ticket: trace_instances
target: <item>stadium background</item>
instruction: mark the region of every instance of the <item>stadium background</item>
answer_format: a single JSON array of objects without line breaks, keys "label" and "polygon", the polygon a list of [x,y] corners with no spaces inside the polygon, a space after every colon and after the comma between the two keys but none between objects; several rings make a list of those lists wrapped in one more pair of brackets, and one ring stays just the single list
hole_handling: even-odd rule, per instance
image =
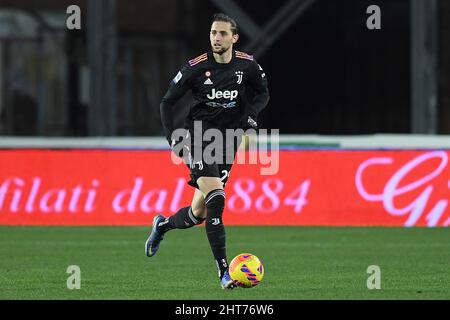
[{"label": "stadium background", "polygon": [[[162,134],[158,104],[173,76],[187,60],[208,50],[208,34],[212,13],[222,11],[236,17],[241,28],[238,50],[253,52],[268,76],[272,101],[260,116],[261,128],[280,129],[280,169],[276,176],[260,176],[260,165],[234,166],[227,192],[227,204],[224,219],[228,226],[230,256],[248,250],[262,257],[267,269],[266,288],[232,297],[260,299],[275,298],[449,298],[448,228],[423,229],[419,227],[448,227],[450,223],[450,167],[448,163],[450,142],[450,2],[445,0],[398,0],[212,1],[174,0],[131,1],[0,0],[0,234],[2,261],[1,298],[80,298],[223,299],[212,284],[194,285],[198,279],[186,279],[184,284],[160,283],[161,293],[147,291],[153,273],[163,268],[166,279],[181,265],[171,265],[171,254],[178,254],[211,277],[207,244],[202,228],[195,228],[189,235],[171,234],[158,262],[142,270],[143,259],[136,258],[155,213],[171,214],[190,199],[193,191],[186,186],[187,169],[170,163],[170,153]],[[110,262],[87,274],[87,289],[79,295],[58,285],[67,276],[60,269],[71,260],[92,269],[100,258]],[[392,269],[383,294],[366,290],[364,267],[376,262]],[[81,30],[66,29],[67,7],[75,3],[81,7]],[[374,3],[381,8],[381,31],[366,28],[367,8]],[[177,122],[182,123],[189,95],[177,105]],[[204,251],[197,260],[187,255],[188,249],[200,247]],[[371,256],[360,243],[378,243]],[[112,269],[116,283],[111,284],[103,271]],[[29,259],[17,253],[35,248]],[[418,260],[416,269],[405,267],[405,263]],[[306,272],[287,277],[296,267]],[[281,264],[279,246],[285,247]],[[184,288],[173,293],[173,284]],[[130,265],[119,263],[118,256]],[[188,248],[180,251],[180,242]],[[98,257],[86,254],[86,248]],[[131,270],[134,276],[124,280]],[[43,288],[41,279],[49,281]],[[295,285],[286,290],[289,281]]]},{"label": "stadium background", "polygon": [[[94,18],[91,29],[86,1],[13,1],[1,0],[2,13],[1,38],[2,52],[1,135],[57,136],[157,136],[162,134],[159,118],[159,101],[173,76],[185,61],[208,49],[208,30],[212,14],[221,10],[213,1],[132,1],[125,3],[121,1],[92,2],[92,17],[103,11],[104,20]],[[382,29],[373,31],[366,28],[367,8],[372,2],[361,0],[334,1],[323,0],[291,2],[290,13],[281,16],[286,24],[280,23],[268,33],[280,35],[256,57],[270,76],[272,97],[271,106],[260,115],[265,128],[280,128],[282,134],[329,134],[424,133],[450,134],[449,52],[448,35],[450,30],[448,1],[428,1],[417,10],[430,14],[425,22],[424,16],[413,15],[413,5],[420,6],[420,2],[407,0],[377,1],[382,11]],[[239,1],[239,7],[259,29],[263,29],[289,1]],[[427,91],[437,97],[431,116],[420,117],[420,106],[415,107],[411,98],[415,77],[421,78],[420,71],[436,83]],[[66,9],[69,4],[79,4],[82,10],[82,31],[70,31],[65,28]],[[411,49],[416,41],[423,42],[416,51],[432,64],[415,72]],[[250,44],[247,28],[242,27],[239,49],[245,50]],[[411,124],[416,115],[431,124]],[[101,90],[90,89],[90,79],[94,79]],[[423,35],[413,27],[425,31]],[[428,120],[433,115],[435,122]]]}]

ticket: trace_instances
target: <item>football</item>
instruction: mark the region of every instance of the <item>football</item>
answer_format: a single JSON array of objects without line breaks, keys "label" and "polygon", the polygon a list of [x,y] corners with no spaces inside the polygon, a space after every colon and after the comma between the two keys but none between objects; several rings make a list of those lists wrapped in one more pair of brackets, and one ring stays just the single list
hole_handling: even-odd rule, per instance
[{"label": "football", "polygon": [[231,277],[236,285],[240,287],[247,288],[253,287],[257,285],[262,281],[264,273],[263,265],[258,257],[252,254],[248,253],[242,253],[235,257],[231,262],[229,266],[229,272]]}]

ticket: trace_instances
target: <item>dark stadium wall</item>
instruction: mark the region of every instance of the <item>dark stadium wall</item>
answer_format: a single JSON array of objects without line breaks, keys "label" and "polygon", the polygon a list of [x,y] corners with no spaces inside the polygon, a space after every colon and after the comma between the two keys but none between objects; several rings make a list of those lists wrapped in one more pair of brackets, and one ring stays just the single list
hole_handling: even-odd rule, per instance
[{"label": "dark stadium wall", "polygon": [[[364,0],[316,0],[304,13],[274,44],[264,55],[255,57],[265,70],[269,80],[271,95],[270,106],[261,113],[260,124],[266,128],[280,128],[281,134],[360,134],[383,133],[410,133],[410,11],[409,0],[379,0],[375,3],[380,6],[382,29],[371,31],[366,28],[367,8],[374,1]],[[139,60],[140,55],[147,58],[146,45],[148,41],[172,40],[185,49],[172,53],[181,56],[192,57],[209,49],[208,33],[212,14],[222,11],[209,0],[182,1],[174,0],[132,0],[118,2],[118,35],[121,40],[137,39],[142,48],[135,52],[135,74],[156,65],[148,58]],[[450,44],[449,40],[450,28],[450,0],[439,0],[439,134],[450,134]],[[82,124],[85,120],[79,104],[76,87],[79,79],[76,73],[85,58],[83,53],[86,48],[85,30],[68,38],[67,49],[70,61],[68,86],[75,89],[71,90],[70,105],[70,128],[65,128],[68,134],[87,134]],[[262,28],[288,0],[235,1]],[[38,2],[30,0],[13,1],[0,0],[0,8],[52,11],[61,10],[70,3],[79,4],[85,13],[86,0],[47,0]],[[182,57],[178,63],[157,64],[161,74],[161,87],[154,90],[156,94],[149,103],[151,108],[142,119],[148,119],[148,113],[157,114],[158,102],[172,77],[183,62]],[[152,135],[161,133],[160,120],[154,117],[154,122],[130,123],[129,133],[137,135]],[[242,31],[237,49],[243,50],[249,39]],[[145,90],[137,87],[135,101],[139,100]],[[119,69],[123,68],[123,52],[119,50]],[[80,53],[78,59],[73,53],[75,46]],[[124,88],[120,86],[118,95],[123,95]],[[151,83],[145,83],[141,88],[150,87]],[[123,41],[118,46],[123,49]]]},{"label": "dark stadium wall", "polygon": [[439,28],[440,32],[439,43],[439,56],[438,58],[440,66],[439,71],[439,94],[440,92],[439,101],[439,133],[444,134],[450,134],[450,41],[447,39],[450,39],[450,1],[444,0],[439,1]]},{"label": "dark stadium wall", "polygon": [[[269,108],[263,112],[261,118],[264,126],[280,128],[282,133],[318,134],[367,134],[380,132],[401,133],[410,133],[410,98],[409,69],[410,65],[409,50],[409,2],[401,0],[377,1],[382,11],[382,30],[369,31],[366,26],[367,14],[366,9],[374,1],[356,0],[339,1],[321,0],[315,2],[289,29],[263,57],[256,57],[265,69],[270,81],[271,99]],[[258,24],[263,26],[279,7],[288,1],[246,1],[241,5]],[[207,16],[219,10],[211,4],[205,7]],[[245,45],[245,35],[241,40],[241,46]],[[200,28],[208,28],[207,24],[201,24]]]}]

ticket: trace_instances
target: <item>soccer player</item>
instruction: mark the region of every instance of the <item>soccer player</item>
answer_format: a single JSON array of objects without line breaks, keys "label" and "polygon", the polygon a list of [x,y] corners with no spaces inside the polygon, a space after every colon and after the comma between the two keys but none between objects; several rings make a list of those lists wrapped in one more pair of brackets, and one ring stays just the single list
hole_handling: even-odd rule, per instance
[{"label": "soccer player", "polygon": [[[239,38],[236,22],[227,15],[220,13],[214,15],[210,32],[211,51],[198,56],[183,66],[173,80],[160,105],[161,117],[166,137],[173,151],[181,142],[173,136],[174,130],[172,107],[188,90],[192,90],[193,102],[185,122],[185,129],[191,137],[200,132],[194,132],[195,122],[201,122],[201,135],[207,129],[217,129],[225,134],[225,129],[257,129],[257,118],[259,113],[268,103],[269,95],[265,73],[251,55],[232,49]],[[152,230],[145,246],[146,256],[151,257],[156,253],[165,233],[173,229],[186,229],[205,222],[207,236],[218,270],[219,278],[223,289],[232,289],[234,284],[228,272],[228,264],[226,254],[225,230],[222,220],[222,216],[225,205],[225,196],[224,187],[228,179],[236,151],[241,141],[241,137],[223,143],[224,151],[232,149],[233,161],[218,161],[211,164],[191,153],[199,146],[196,138],[182,148],[189,151],[189,157],[184,159],[190,170],[191,180],[187,183],[196,188],[191,205],[183,208],[169,218],[159,215],[155,216]],[[201,139],[200,151],[208,144]]]}]

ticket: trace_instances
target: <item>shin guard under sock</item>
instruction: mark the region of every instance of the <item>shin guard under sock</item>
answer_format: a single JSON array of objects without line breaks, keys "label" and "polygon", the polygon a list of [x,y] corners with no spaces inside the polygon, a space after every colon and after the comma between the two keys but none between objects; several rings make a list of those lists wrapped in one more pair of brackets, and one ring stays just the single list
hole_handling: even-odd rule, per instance
[{"label": "shin guard under sock", "polygon": [[183,229],[190,228],[196,225],[203,223],[204,219],[195,217],[193,213],[192,209],[189,205],[189,207],[185,207],[181,209],[175,214],[165,220],[158,225],[158,230],[163,233],[164,233],[172,229]]},{"label": "shin guard under sock", "polygon": [[205,198],[205,202],[207,213],[205,227],[210,246],[218,268],[219,275],[220,279],[228,266],[226,259],[226,240],[225,229],[222,220],[222,216],[225,204],[225,193],[223,189],[216,189],[208,193],[208,194]]}]

